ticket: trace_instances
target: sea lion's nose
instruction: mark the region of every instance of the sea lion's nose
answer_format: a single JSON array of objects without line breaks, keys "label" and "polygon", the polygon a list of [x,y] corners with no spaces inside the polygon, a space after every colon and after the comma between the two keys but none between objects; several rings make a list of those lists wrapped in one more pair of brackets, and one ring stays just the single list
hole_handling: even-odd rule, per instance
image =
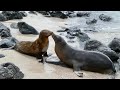
[{"label": "sea lion's nose", "polygon": [[55,33],[51,32],[51,36],[52,35]]},{"label": "sea lion's nose", "polygon": [[55,37],[55,35],[56,34],[52,33],[52,37]]}]

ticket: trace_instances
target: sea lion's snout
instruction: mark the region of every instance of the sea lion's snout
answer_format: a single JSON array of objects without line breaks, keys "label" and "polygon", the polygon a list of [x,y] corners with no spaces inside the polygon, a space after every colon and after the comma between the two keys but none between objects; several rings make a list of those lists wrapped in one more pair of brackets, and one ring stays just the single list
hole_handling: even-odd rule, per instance
[{"label": "sea lion's snout", "polygon": [[49,31],[49,35],[47,36],[50,36],[54,33],[51,31]]},{"label": "sea lion's snout", "polygon": [[58,36],[53,33],[52,36],[52,37],[55,41],[58,40]]},{"label": "sea lion's snout", "polygon": [[49,37],[50,36],[54,33],[53,32],[49,30],[42,30],[40,33],[40,35]]}]

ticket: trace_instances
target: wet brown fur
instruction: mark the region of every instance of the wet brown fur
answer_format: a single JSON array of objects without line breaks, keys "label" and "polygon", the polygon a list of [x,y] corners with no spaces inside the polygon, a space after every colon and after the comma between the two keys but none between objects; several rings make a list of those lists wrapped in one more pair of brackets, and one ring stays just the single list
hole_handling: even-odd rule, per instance
[{"label": "wet brown fur", "polygon": [[17,43],[15,49],[16,50],[24,54],[25,54],[37,57],[38,59],[40,55],[41,58],[41,55],[47,52],[47,50],[44,52],[42,52],[43,48],[48,46],[49,45],[49,41],[48,37],[53,34],[52,33],[52,32],[48,30],[42,30],[40,33],[39,38],[38,36],[38,40],[37,38],[34,42],[30,41],[22,41]]}]

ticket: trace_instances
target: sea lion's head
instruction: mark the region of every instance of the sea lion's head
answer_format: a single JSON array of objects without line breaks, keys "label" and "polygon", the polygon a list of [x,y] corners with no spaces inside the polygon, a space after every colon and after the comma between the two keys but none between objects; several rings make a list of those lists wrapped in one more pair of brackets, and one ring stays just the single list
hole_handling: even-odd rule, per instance
[{"label": "sea lion's head", "polygon": [[60,36],[53,33],[52,36],[52,37],[54,40],[56,44],[62,44],[60,45],[66,44],[65,40]]},{"label": "sea lion's head", "polygon": [[40,36],[44,37],[48,37],[53,34],[53,32],[49,30],[43,30],[41,31],[39,36],[42,37]]}]

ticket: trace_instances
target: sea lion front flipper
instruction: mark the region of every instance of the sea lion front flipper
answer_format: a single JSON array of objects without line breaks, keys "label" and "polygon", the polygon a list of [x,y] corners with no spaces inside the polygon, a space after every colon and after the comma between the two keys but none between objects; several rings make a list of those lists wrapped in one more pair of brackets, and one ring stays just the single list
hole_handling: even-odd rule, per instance
[{"label": "sea lion front flipper", "polygon": [[36,57],[36,59],[43,59],[43,58],[42,54],[37,54]]},{"label": "sea lion front flipper", "polygon": [[73,63],[73,70],[75,74],[79,77],[83,77],[83,73],[81,72],[80,65],[79,65],[75,63],[74,65]]},{"label": "sea lion front flipper", "polygon": [[44,54],[45,57],[48,57],[48,55],[46,51]]},{"label": "sea lion front flipper", "polygon": [[[36,59],[40,62],[44,63],[43,62],[43,58],[42,54],[37,54],[36,57]],[[42,59],[40,60],[37,59]]]},{"label": "sea lion front flipper", "polygon": [[43,55],[46,57],[48,57],[52,56],[52,53],[48,53],[46,51]]},{"label": "sea lion front flipper", "polygon": [[79,77],[83,77],[83,73],[82,73],[79,71],[74,71],[75,74]]},{"label": "sea lion front flipper", "polygon": [[42,60],[37,60],[40,62],[44,64],[46,62],[46,58],[42,55],[44,54],[39,53],[41,54],[37,54],[36,57],[37,59],[41,59]]}]

